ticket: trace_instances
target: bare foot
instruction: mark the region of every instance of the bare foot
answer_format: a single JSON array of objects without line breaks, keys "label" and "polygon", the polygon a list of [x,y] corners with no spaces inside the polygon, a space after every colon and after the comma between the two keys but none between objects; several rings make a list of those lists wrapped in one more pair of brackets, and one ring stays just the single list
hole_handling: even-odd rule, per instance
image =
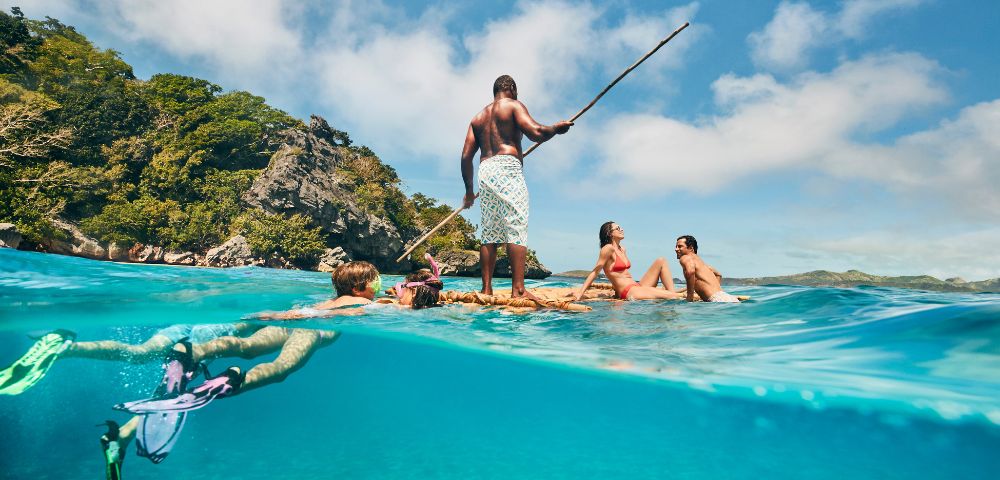
[{"label": "bare foot", "polygon": [[541,306],[545,306],[544,301],[540,299],[527,290],[525,290],[519,294],[516,291],[512,290],[511,294],[511,298],[523,298],[532,301]]}]

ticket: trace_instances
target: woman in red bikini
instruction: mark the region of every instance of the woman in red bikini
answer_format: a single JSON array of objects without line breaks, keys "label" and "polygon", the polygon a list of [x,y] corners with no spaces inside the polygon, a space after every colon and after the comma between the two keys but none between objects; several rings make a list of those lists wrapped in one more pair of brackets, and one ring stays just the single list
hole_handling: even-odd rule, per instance
[{"label": "woman in red bikini", "polygon": [[[674,283],[666,260],[662,257],[657,258],[637,283],[629,272],[631,264],[620,242],[624,239],[623,229],[614,222],[606,222],[601,227],[599,233],[601,248],[597,263],[588,276],[580,290],[574,294],[574,299],[579,300],[597,277],[602,268],[605,275],[611,283],[618,297],[625,300],[668,299],[677,299],[684,298],[684,294],[674,291]],[[664,288],[657,288],[657,283],[662,283]]]}]

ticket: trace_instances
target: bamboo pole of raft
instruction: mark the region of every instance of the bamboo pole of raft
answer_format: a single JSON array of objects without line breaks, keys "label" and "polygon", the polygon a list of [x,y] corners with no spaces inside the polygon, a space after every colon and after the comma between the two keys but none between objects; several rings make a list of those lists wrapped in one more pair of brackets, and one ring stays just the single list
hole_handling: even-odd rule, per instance
[{"label": "bamboo pole of raft", "polygon": [[[613,81],[604,88],[593,100],[570,119],[572,123],[597,103],[606,93],[628,74],[646,60],[683,30],[689,26],[689,22],[685,22],[682,26],[677,29],[661,41],[651,50],[641,57],[634,63],[626,69]],[[447,217],[416,242],[395,261],[400,262],[434,233],[450,221],[462,211],[465,207],[458,207]],[[533,144],[522,156],[522,160],[537,148],[542,142]]]},{"label": "bamboo pole of raft", "polygon": [[584,312],[593,310],[588,306],[560,300],[542,300],[539,302],[523,298],[512,298],[489,295],[476,292],[445,291],[440,294],[442,300],[449,302],[454,302],[484,305],[506,306],[511,307],[548,308],[571,311]]},{"label": "bamboo pole of raft", "polygon": [[[689,22],[685,22],[684,24],[658,43],[655,47],[640,58],[636,62],[626,69],[613,81],[602,90],[593,100],[570,119],[569,122],[574,122],[594,105],[613,87],[628,74],[646,60],[683,30],[689,26]],[[522,156],[526,156],[536,149],[542,142],[538,142],[531,146]]]}]

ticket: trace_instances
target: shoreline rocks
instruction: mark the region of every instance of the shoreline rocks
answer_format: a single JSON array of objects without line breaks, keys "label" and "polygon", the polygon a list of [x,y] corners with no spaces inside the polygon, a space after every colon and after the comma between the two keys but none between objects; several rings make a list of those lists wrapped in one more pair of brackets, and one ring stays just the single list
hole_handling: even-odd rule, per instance
[{"label": "shoreline rocks", "polygon": [[109,259],[107,248],[97,240],[84,234],[75,224],[59,219],[52,220],[53,225],[59,228],[65,232],[67,236],[68,240],[50,239],[42,246],[49,252],[100,260],[104,260]]},{"label": "shoreline rocks", "polygon": [[[479,252],[470,250],[440,252],[434,259],[439,265],[442,275],[449,275],[469,277],[478,277],[482,275],[479,263]],[[529,259],[526,265],[525,279],[545,279],[553,273],[536,261]],[[509,258],[505,256],[497,260],[494,272],[494,278],[511,278]]]},{"label": "shoreline rocks", "polygon": [[162,247],[150,246],[139,244],[135,244],[128,252],[128,258],[130,262],[137,263],[159,263],[164,261],[164,251]]},{"label": "shoreline rocks", "polygon": [[198,264],[198,257],[192,252],[168,252],[163,255],[163,262],[167,264],[174,265],[193,266]]},{"label": "shoreline rocks", "polygon": [[[183,252],[169,251],[162,247],[150,245],[135,244],[130,248],[113,243],[106,244],[83,233],[76,224],[60,219],[54,219],[53,224],[65,232],[66,240],[49,239],[36,246],[42,252],[81,257],[96,260],[102,260],[131,263],[163,264],[189,266],[205,265],[203,258],[193,252]],[[4,240],[3,235],[6,230],[2,229],[4,224],[0,224],[0,240]],[[33,247],[20,242],[19,247]]]},{"label": "shoreline rocks", "polygon": [[10,223],[0,223],[0,248],[11,248],[16,249],[20,246],[22,239],[20,232],[18,232],[15,225]]},{"label": "shoreline rocks", "polygon": [[322,272],[332,272],[339,266],[352,261],[351,257],[340,247],[326,249],[319,259],[316,270]]},{"label": "shoreline rocks", "polygon": [[231,267],[253,265],[259,265],[263,264],[259,260],[254,258],[249,245],[246,240],[241,234],[233,237],[221,245],[207,251],[204,261],[204,265],[212,267]]}]

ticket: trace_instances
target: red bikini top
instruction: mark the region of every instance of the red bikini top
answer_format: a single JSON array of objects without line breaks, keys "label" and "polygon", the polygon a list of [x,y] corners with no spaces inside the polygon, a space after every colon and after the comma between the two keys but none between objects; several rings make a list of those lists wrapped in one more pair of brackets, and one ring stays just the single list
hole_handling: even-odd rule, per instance
[{"label": "red bikini top", "polygon": [[611,271],[615,273],[625,271],[631,267],[630,260],[628,263],[622,262],[617,254],[615,254],[615,262],[612,267]]}]

